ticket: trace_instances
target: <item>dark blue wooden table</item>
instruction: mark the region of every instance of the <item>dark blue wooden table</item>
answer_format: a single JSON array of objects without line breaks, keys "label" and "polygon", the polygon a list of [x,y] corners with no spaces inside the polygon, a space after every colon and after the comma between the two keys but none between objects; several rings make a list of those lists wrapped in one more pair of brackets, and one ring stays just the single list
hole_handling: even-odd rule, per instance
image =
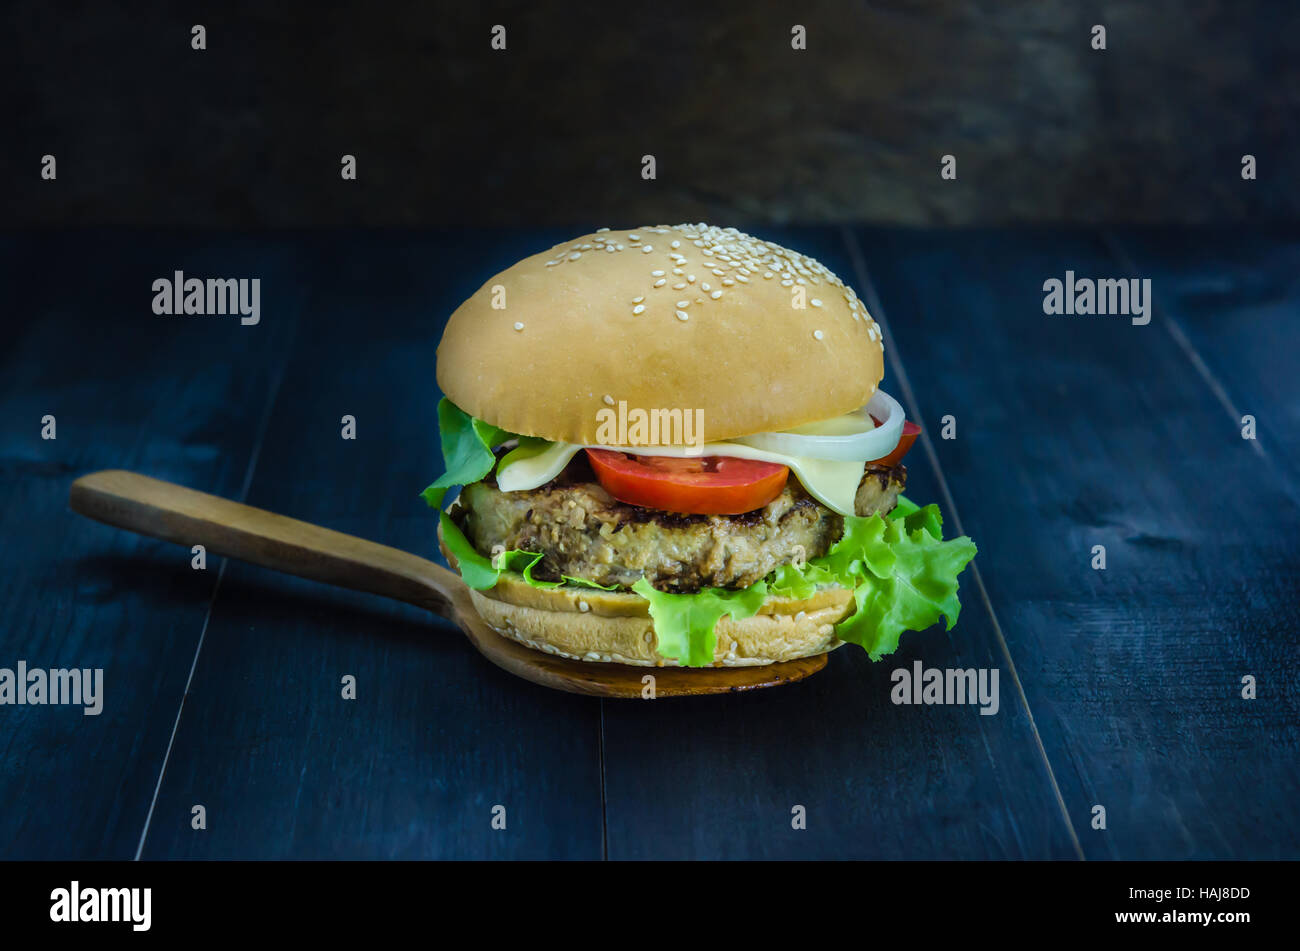
[{"label": "dark blue wooden table", "polygon": [[[416,495],[440,470],[433,357],[445,315],[498,269],[567,235],[552,232],[229,237],[120,233],[13,235],[2,238],[6,296],[0,389],[0,666],[104,668],[104,712],[91,718],[74,706],[0,706],[0,858],[840,858],[1177,859],[1300,857],[1300,699],[1296,681],[1300,595],[1300,234],[1247,232],[915,232],[821,229],[762,232],[816,256],[859,288],[887,332],[885,383],[932,437],[909,456],[910,497],[936,501],[981,550],[963,581],[960,625],[905,636],[899,653],[876,664],[846,647],[811,681],[754,695],[646,702],[601,701],[545,690],[489,666],[452,627],[415,609],[214,559],[196,572],[189,551],[93,523],[67,511],[68,484],[86,471],[124,467],[431,556],[436,522]],[[262,321],[248,328],[233,318],[154,316],[150,283],[179,269],[193,276],[260,277]],[[1077,276],[1151,278],[1155,303],[1152,321],[1043,315],[1044,280]],[[921,660],[928,667],[999,668],[1001,710],[891,704],[891,670]],[[344,414],[357,418],[356,441],[339,438]],[[955,417],[957,439],[937,438],[945,415]],[[342,699],[341,678],[356,676],[357,699]],[[43,416],[56,417],[57,439],[41,439]],[[1258,438],[1242,439],[1242,416],[1254,416]],[[793,806],[806,807],[807,829],[792,829]],[[1095,545],[1106,546],[1106,570],[1093,569]],[[194,806],[205,807],[206,829],[191,828]],[[506,829],[492,828],[495,805],[506,807]]]}]

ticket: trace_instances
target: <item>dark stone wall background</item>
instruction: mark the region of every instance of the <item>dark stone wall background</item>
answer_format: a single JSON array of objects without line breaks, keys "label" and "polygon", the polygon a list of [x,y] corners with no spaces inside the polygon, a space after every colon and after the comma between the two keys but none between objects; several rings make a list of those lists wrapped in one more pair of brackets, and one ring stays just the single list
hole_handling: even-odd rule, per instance
[{"label": "dark stone wall background", "polygon": [[[703,219],[725,223],[864,221],[928,226],[1033,223],[1292,221],[1299,217],[1300,3],[1205,0],[1138,2],[943,0],[874,3],[802,2],[581,4],[533,2],[310,5],[234,2],[195,6],[20,1],[3,12],[1,104],[9,132],[0,146],[0,225],[23,227],[109,225],[231,228],[477,224],[615,225]],[[359,180],[345,183],[338,172],[342,153],[358,155]],[[1241,181],[1240,158],[1247,151],[1259,159],[1259,181]],[[498,22],[508,29],[508,51],[489,49],[489,29]],[[939,156],[957,156],[958,181],[940,181]],[[38,178],[44,153],[58,156],[58,182]],[[807,26],[808,51],[790,50],[790,26]],[[190,50],[192,23],[208,27],[208,50]],[[1089,48],[1093,22],[1109,31],[1105,53]],[[658,180],[640,179],[640,156],[656,155]]]}]

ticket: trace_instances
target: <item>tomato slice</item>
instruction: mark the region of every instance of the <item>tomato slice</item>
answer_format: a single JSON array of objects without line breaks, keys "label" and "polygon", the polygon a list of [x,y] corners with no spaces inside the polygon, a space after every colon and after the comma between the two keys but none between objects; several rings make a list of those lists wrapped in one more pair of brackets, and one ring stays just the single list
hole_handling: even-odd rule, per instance
[{"label": "tomato slice", "polygon": [[741,514],[761,508],[777,497],[785,486],[789,472],[786,465],[728,457],[692,457],[688,458],[636,455],[610,450],[587,448],[586,452],[599,483],[610,495],[625,503],[672,512],[694,514]]},{"label": "tomato slice", "polygon": [[922,431],[918,425],[905,420],[899,442],[895,449],[887,455],[876,460],[872,460],[869,464],[891,467],[899,463],[911,448]]}]

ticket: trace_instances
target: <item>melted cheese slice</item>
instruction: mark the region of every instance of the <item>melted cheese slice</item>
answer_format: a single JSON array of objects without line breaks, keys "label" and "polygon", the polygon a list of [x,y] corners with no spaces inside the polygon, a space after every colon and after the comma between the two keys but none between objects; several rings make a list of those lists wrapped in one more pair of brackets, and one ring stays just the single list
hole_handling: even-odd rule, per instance
[{"label": "melted cheese slice", "polygon": [[584,448],[606,449],[634,454],[680,457],[697,456],[725,456],[783,464],[790,468],[810,495],[840,515],[855,515],[854,500],[865,470],[865,462],[814,459],[758,449],[736,443],[707,443],[700,450],[693,447],[634,447],[586,446],[564,443],[522,446],[508,454],[499,465],[496,478],[498,487],[505,492],[528,490],[539,487],[557,477],[577,452]]}]

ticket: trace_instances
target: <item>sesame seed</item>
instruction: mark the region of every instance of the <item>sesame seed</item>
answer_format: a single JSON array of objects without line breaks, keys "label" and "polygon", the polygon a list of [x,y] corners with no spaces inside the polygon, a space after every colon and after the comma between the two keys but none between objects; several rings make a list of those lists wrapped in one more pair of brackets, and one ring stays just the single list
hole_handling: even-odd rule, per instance
[{"label": "sesame seed", "polygon": [[632,310],[633,315],[638,315],[645,311],[645,304],[637,304]]},{"label": "sesame seed", "polygon": [[811,300],[812,306],[819,307],[823,306],[823,303],[820,299],[814,298]]},{"label": "sesame seed", "polygon": [[606,405],[613,406],[615,402],[612,396],[607,394],[602,397],[603,401]]},{"label": "sesame seed", "polygon": [[676,306],[679,308],[685,308],[689,306],[689,300],[677,301]]},{"label": "sesame seed", "polygon": [[717,299],[721,297],[724,291],[721,290],[715,290],[709,295],[713,299]]},{"label": "sesame seed", "polygon": [[[693,299],[702,304],[709,298],[717,299],[714,286],[697,283],[695,275],[682,273],[690,266],[687,257],[678,250],[688,242],[706,255],[701,273],[710,272],[722,289],[748,283],[750,277],[778,278],[784,287],[810,284],[822,291],[813,306],[825,307],[826,291],[819,287],[825,282],[836,293],[842,292],[854,319],[871,324],[870,318],[853,289],[817,260],[790,250],[774,242],[758,239],[735,228],[721,228],[699,222],[665,226],[645,226],[636,232],[618,232],[621,238],[608,233],[610,228],[602,228],[594,236],[555,248],[553,259],[545,263],[550,267],[581,256],[581,252],[604,249],[608,252],[640,247],[644,253],[651,248],[640,244],[647,235],[668,234],[671,277],[659,268],[650,274],[654,288],[665,286],[677,279],[674,289],[681,290],[694,283],[700,296]],[[636,302],[638,306],[645,298],[643,294]],[[881,336],[877,327],[875,340]]]},{"label": "sesame seed", "polygon": [[521,322],[515,322],[513,326],[515,331],[522,331],[524,328],[524,324]]},{"label": "sesame seed", "polygon": [[607,227],[600,227],[602,228],[598,228],[596,233],[601,233],[608,232],[610,229]]},{"label": "sesame seed", "polygon": [[677,310],[675,313],[677,318],[682,321],[686,321],[689,319],[689,315],[685,311],[681,310]]},{"label": "sesame seed", "polygon": [[654,250],[652,245],[645,245],[641,247],[643,253],[650,253]]},{"label": "sesame seed", "polygon": [[645,299],[643,294],[633,298],[632,303],[634,304],[642,302]]},{"label": "sesame seed", "polygon": [[580,613],[585,613],[590,611],[590,607],[588,603],[584,600],[578,600],[578,606]]},{"label": "sesame seed", "polygon": [[820,330],[815,330],[813,334],[814,338],[818,340],[822,340],[824,336],[823,331],[819,329]]}]

